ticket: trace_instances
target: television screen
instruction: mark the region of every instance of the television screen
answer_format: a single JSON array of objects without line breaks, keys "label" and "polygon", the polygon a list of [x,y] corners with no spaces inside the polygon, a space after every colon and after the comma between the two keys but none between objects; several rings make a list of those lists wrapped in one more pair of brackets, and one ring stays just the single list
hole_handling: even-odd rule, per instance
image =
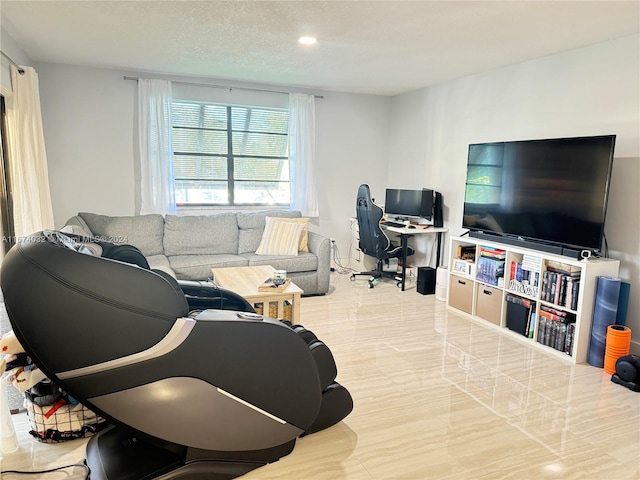
[{"label": "television screen", "polygon": [[473,144],[469,145],[464,205],[463,227],[473,230],[516,237],[558,245],[575,247],[599,251],[602,243],[615,141],[615,135],[602,136]]},{"label": "television screen", "polygon": [[433,190],[427,189],[418,190],[400,189],[386,189],[384,209],[386,215],[395,215],[403,217],[422,217],[427,219],[431,219],[433,208]]}]

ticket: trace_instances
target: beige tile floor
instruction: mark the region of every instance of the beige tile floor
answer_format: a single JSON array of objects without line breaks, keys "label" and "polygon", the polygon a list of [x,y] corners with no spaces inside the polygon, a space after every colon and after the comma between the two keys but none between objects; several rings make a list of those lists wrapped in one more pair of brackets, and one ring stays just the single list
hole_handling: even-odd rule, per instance
[{"label": "beige tile floor", "polygon": [[[574,365],[502,335],[498,331],[448,311],[433,295],[424,296],[411,289],[401,293],[394,283],[382,281],[371,290],[364,279],[351,282],[347,275],[332,274],[332,293],[323,297],[302,298],[302,323],[330,346],[338,364],[338,380],[350,390],[356,408],[341,424],[299,440],[292,454],[246,475],[245,479],[325,479],[329,480],[434,479],[583,479],[606,480],[640,479],[640,394],[612,383],[603,370],[586,365]],[[79,462],[84,458],[84,440],[47,446],[29,438],[25,432],[26,418],[15,418],[20,434],[20,451],[2,459],[2,469],[39,469]],[[85,478],[78,467],[63,474],[41,476],[45,479]],[[2,479],[11,480],[23,477],[7,473]]]}]

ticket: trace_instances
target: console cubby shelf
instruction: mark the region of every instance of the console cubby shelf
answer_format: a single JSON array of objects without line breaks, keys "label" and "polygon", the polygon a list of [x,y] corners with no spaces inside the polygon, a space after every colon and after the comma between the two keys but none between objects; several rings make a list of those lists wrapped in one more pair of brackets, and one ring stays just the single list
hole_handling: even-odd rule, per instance
[{"label": "console cubby shelf", "polygon": [[[447,306],[476,320],[499,329],[505,334],[558,357],[574,363],[586,363],[589,344],[597,276],[618,276],[619,261],[605,258],[592,258],[580,260],[540,251],[469,237],[450,237],[449,286],[447,294]],[[543,317],[570,318],[568,322],[549,322],[550,333],[545,337],[541,326],[541,309]],[[478,267],[481,252],[486,255],[492,251],[496,252],[487,271],[485,258]],[[545,345],[554,339],[557,348],[563,347],[567,352]],[[502,277],[493,277],[494,271],[500,274],[504,272]],[[462,263],[458,255],[462,253],[466,258]],[[568,331],[572,341],[565,343]],[[552,284],[556,285],[558,292],[551,290]],[[503,270],[499,269],[504,260]]]}]

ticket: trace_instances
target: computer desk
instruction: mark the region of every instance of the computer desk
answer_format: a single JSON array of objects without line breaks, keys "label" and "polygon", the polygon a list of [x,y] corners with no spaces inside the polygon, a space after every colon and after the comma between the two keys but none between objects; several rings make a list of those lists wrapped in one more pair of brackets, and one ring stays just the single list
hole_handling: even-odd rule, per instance
[{"label": "computer desk", "polygon": [[440,266],[440,262],[442,243],[442,234],[448,231],[448,229],[444,227],[434,227],[430,226],[426,227],[416,226],[415,228],[387,226],[384,222],[380,222],[381,228],[388,231],[400,235],[402,251],[402,272],[400,284],[402,291],[405,291],[406,269],[408,246],[408,239],[416,235],[433,234],[437,234],[436,268]]}]

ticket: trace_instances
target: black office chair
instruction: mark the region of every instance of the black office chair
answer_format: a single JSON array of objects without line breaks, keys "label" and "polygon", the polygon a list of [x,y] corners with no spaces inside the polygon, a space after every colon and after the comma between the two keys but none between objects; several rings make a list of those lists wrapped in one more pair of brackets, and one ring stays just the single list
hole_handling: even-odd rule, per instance
[{"label": "black office chair", "polygon": [[[14,333],[35,364],[58,386],[113,425],[90,438],[86,454],[92,480],[208,479],[221,480],[233,479],[292,452],[297,438],[329,427],[347,416],[354,406],[349,392],[334,380],[337,370],[330,349],[304,328],[246,312],[209,308],[192,317],[184,290],[173,280],[140,266],[80,252],[74,242],[62,235],[40,233],[27,237],[8,252],[0,271],[0,280],[6,308]],[[207,297],[197,290],[195,297]]]},{"label": "black office chair", "polygon": [[[392,278],[397,281],[397,286],[401,287],[401,281],[395,271],[385,271],[384,267],[391,258],[402,258],[402,246],[393,245],[380,226],[380,222],[383,216],[383,210],[372,201],[368,184],[361,184],[358,190],[356,206],[356,210],[359,232],[359,248],[365,254],[377,259],[377,265],[375,270],[366,272],[359,272],[351,274],[351,279],[355,280],[356,276],[365,275],[369,276],[369,288],[373,288],[376,280],[385,277]],[[414,255],[414,250],[408,246],[407,256]]]}]

